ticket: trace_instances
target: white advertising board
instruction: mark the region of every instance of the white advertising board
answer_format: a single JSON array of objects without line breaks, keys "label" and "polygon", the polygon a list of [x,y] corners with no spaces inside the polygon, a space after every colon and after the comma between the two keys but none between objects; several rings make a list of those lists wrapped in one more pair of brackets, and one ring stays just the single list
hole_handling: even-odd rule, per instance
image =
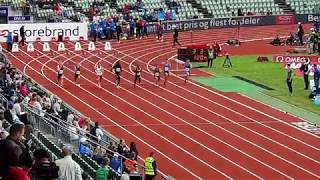
[{"label": "white advertising board", "polygon": [[[79,41],[80,37],[83,37],[84,40],[88,40],[88,27],[87,23],[34,23],[30,24],[24,24],[25,33],[25,37],[27,42],[34,41],[39,37],[42,41],[51,41],[51,38],[54,37],[57,39],[59,34],[63,34],[63,37],[68,37],[72,41]],[[21,29],[22,24],[1,24],[0,29],[0,42],[6,42],[6,38],[9,31],[13,32],[13,36],[14,36],[18,35],[20,40],[19,31],[20,27]]]}]

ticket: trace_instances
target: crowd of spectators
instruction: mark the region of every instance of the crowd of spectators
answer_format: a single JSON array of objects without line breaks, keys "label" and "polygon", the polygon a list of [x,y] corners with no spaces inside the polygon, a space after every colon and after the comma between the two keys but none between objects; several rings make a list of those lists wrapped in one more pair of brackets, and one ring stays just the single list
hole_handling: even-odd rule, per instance
[{"label": "crowd of spectators", "polygon": [[[29,136],[28,134],[32,133],[32,127],[33,123],[28,118],[28,112],[24,112],[24,107],[28,107],[36,114],[41,117],[51,118],[56,123],[67,128],[70,135],[70,140],[79,146],[79,153],[90,157],[99,165],[103,167],[109,166],[115,171],[120,173],[125,172],[125,175],[138,173],[137,159],[138,153],[135,143],[131,143],[129,149],[125,144],[124,140],[120,140],[120,144],[116,144],[112,141],[108,142],[102,142],[105,135],[98,122],[94,123],[86,117],[79,117],[73,112],[63,107],[62,101],[48,94],[30,79],[26,78],[12,66],[8,63],[0,62],[0,82],[1,94],[9,100],[3,107],[0,107],[0,132],[1,136],[0,151],[1,157],[0,161],[1,177],[8,177],[17,173],[27,177],[35,176],[40,161],[51,167],[57,167],[56,174],[59,170],[59,177],[68,174],[67,170],[73,172],[72,179],[79,180],[79,171],[80,167],[70,158],[72,153],[70,147],[61,147],[65,157],[55,163],[49,161],[48,153],[41,149],[32,148]],[[33,153],[34,159],[30,158]],[[103,143],[108,145],[102,145]]]}]

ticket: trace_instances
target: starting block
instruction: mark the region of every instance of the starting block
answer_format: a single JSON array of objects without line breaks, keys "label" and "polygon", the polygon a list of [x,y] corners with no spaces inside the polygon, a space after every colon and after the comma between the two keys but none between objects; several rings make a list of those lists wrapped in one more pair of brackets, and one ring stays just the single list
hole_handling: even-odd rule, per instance
[{"label": "starting block", "polygon": [[105,45],[105,50],[107,51],[111,51],[112,50],[111,43],[110,42],[106,42]]},{"label": "starting block", "polygon": [[50,47],[48,42],[44,42],[43,47],[43,52],[50,52]]},{"label": "starting block", "polygon": [[89,44],[88,49],[89,51],[93,51],[96,50],[94,42],[90,41]]},{"label": "starting block", "polygon": [[75,51],[81,51],[82,49],[80,42],[76,42],[75,45]]},{"label": "starting block", "polygon": [[65,51],[65,47],[63,42],[59,42],[58,47],[58,51]]},{"label": "starting block", "polygon": [[29,42],[27,46],[27,52],[34,52],[34,46],[32,42]]},{"label": "starting block", "polygon": [[13,43],[12,48],[12,52],[19,52],[19,48],[18,43]]}]

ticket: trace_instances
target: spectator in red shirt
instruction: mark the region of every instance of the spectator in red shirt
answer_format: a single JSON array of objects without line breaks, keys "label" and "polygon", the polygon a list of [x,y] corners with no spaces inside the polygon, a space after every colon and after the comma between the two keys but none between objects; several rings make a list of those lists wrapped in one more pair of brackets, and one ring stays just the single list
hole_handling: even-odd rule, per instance
[{"label": "spectator in red shirt", "polygon": [[22,82],[19,88],[19,92],[21,96],[26,97],[28,93],[26,84],[23,82]]}]

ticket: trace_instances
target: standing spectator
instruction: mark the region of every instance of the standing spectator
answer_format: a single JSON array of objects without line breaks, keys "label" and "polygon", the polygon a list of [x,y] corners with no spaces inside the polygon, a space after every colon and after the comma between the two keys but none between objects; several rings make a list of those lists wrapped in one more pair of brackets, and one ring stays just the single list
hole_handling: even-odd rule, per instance
[{"label": "standing spectator", "polygon": [[64,158],[60,159],[55,162],[56,164],[59,168],[59,176],[66,180],[82,180],[81,169],[79,165],[72,159],[72,151],[71,147],[67,146],[64,146],[62,149],[64,156]]},{"label": "standing spectator", "polygon": [[62,111],[61,105],[62,101],[60,99],[56,101],[53,106],[53,110],[56,115],[60,116],[60,114],[61,114],[63,110]]},{"label": "standing spectator", "polygon": [[319,68],[318,68],[317,64],[314,64],[313,70],[314,72],[314,82],[316,90],[316,92],[318,92],[319,86],[320,72]]},{"label": "standing spectator", "polygon": [[298,30],[297,34],[299,38],[300,44],[302,46],[303,46],[303,42],[304,30],[302,25],[301,22],[298,22],[298,26],[299,24],[298,29]]},{"label": "standing spectator", "polygon": [[48,152],[46,150],[42,149],[36,149],[33,154],[34,156],[34,163],[33,167],[31,171],[31,176],[33,180],[50,180],[57,179],[59,176],[59,167],[53,162],[52,162],[49,160],[50,156]]},{"label": "standing spectator", "polygon": [[122,28],[120,22],[118,22],[116,28],[117,41],[120,43],[120,39],[122,31]]},{"label": "standing spectator", "polygon": [[13,39],[13,35],[11,31],[9,31],[7,37],[7,51],[10,52],[12,51]]},{"label": "standing spectator", "polygon": [[289,95],[292,96],[293,91],[292,87],[293,77],[293,71],[291,67],[291,64],[287,64],[287,76],[286,80],[289,92]]},{"label": "standing spectator", "polygon": [[135,36],[136,23],[134,19],[133,18],[130,22],[130,36],[133,37]]},{"label": "standing spectator", "polygon": [[157,174],[157,167],[156,162],[153,156],[154,156],[154,154],[152,151],[149,156],[145,159],[144,166],[145,180],[154,180],[154,179]]},{"label": "standing spectator", "polygon": [[173,43],[173,47],[175,47],[176,42],[180,47],[181,45],[178,40],[179,34],[179,30],[175,27],[173,34],[173,39],[174,39]]},{"label": "standing spectator", "polygon": [[22,124],[13,124],[10,128],[9,135],[5,140],[1,141],[0,142],[0,155],[1,153],[0,160],[0,176],[5,178],[8,174],[8,168],[11,166],[18,166],[20,161],[19,160],[19,159],[25,148],[21,142],[22,139],[24,134],[25,128],[26,127]]},{"label": "standing spectator", "polygon": [[120,139],[120,141],[117,148],[117,152],[122,155],[123,155],[125,146],[125,143],[123,139]]},{"label": "standing spectator", "polygon": [[208,62],[208,67],[212,68],[213,61],[215,58],[215,53],[213,48],[211,44],[208,50],[208,56],[207,54]]},{"label": "standing spectator", "polygon": [[92,39],[93,37],[93,42],[96,42],[96,40],[98,33],[98,27],[97,23],[93,21],[90,26],[91,34]]},{"label": "standing spectator", "polygon": [[24,26],[21,26],[20,30],[19,28],[21,40],[19,44],[23,44],[21,45],[24,46],[25,40],[25,31]]},{"label": "standing spectator", "polygon": [[91,129],[90,134],[94,137],[92,137],[95,141],[100,142],[102,138],[103,134],[102,130],[100,129],[99,124],[98,122],[95,122],[95,126]]},{"label": "standing spectator", "polygon": [[301,66],[300,71],[302,71],[304,75],[304,78],[305,88],[303,89],[307,90],[309,86],[309,75],[310,71],[309,64],[310,63],[306,62]]},{"label": "standing spectator", "polygon": [[96,176],[95,180],[106,180],[108,179],[109,171],[108,164],[109,166],[109,159],[105,158],[102,160],[101,167],[96,170]]},{"label": "standing spectator", "polygon": [[138,158],[138,150],[137,150],[135,142],[131,142],[130,145],[130,153],[133,154],[134,154],[134,158],[133,158],[136,162]]}]

